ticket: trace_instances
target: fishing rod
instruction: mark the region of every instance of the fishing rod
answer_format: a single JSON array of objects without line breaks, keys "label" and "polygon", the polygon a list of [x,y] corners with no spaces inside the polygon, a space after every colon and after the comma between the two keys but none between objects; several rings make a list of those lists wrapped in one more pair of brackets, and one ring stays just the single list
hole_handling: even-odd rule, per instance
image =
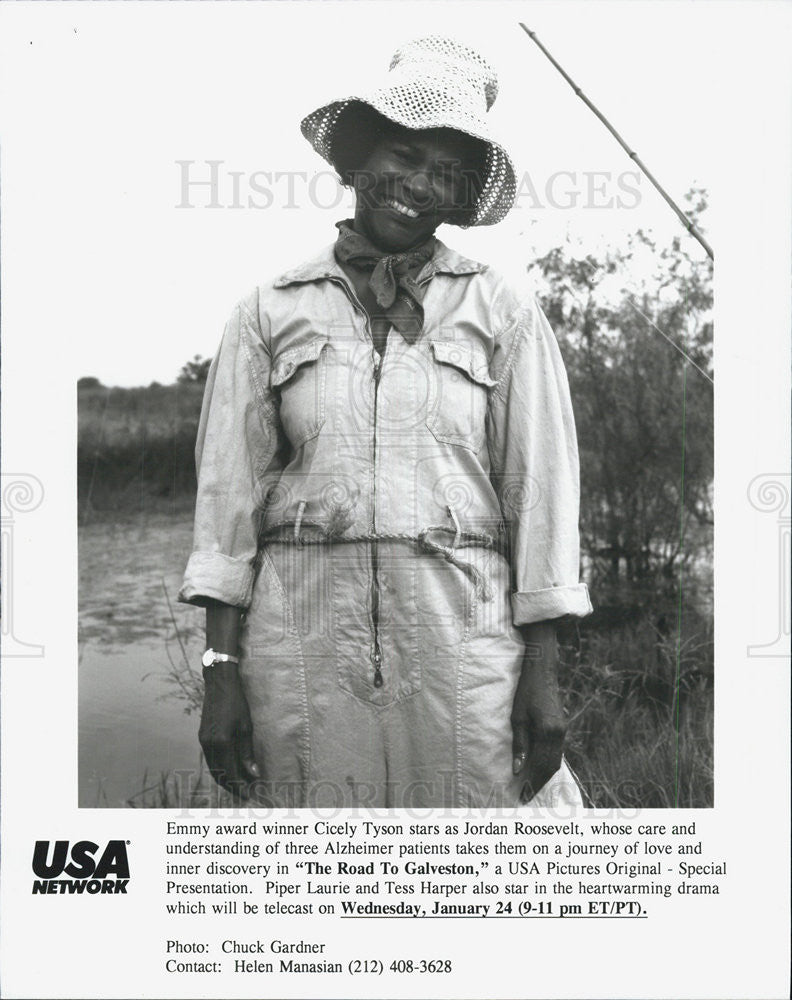
[{"label": "fishing rod", "polygon": [[520,26],[528,35],[551,63],[564,78],[576,94],[605,126],[626,152],[631,159],[636,163],[677,216],[687,230],[702,246],[710,258],[714,261],[714,254],[712,248],[695,226],[691,219],[683,212],[651,173],[635,151],[631,150],[628,145],[606,118],[567,73],[539,40],[535,33],[528,28],[524,23],[519,22]]}]

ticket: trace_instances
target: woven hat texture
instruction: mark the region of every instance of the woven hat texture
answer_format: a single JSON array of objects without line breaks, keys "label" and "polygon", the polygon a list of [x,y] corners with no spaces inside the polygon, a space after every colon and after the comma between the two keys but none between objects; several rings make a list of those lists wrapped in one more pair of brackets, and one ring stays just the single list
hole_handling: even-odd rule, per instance
[{"label": "woven hat texture", "polygon": [[367,104],[393,122],[411,129],[452,128],[485,142],[488,150],[484,183],[476,204],[467,221],[467,225],[490,225],[500,221],[512,206],[516,192],[515,169],[503,146],[491,136],[486,117],[498,93],[497,77],[493,69],[479,53],[455,40],[439,36],[430,36],[409,42],[394,54],[384,85],[370,93],[352,96],[329,103],[305,117],[301,123],[302,134],[328,163],[335,166],[332,156],[334,134],[342,112],[353,102]]}]

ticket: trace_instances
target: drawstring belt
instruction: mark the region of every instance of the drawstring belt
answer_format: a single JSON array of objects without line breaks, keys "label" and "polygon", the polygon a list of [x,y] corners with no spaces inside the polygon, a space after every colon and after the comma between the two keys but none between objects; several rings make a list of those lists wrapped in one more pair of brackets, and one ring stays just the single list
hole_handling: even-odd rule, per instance
[{"label": "drawstring belt", "polygon": [[487,535],[462,530],[453,507],[447,507],[454,524],[454,537],[451,545],[443,545],[431,539],[429,535],[434,532],[450,532],[450,528],[445,525],[430,526],[413,535],[408,533],[370,532],[340,535],[337,531],[341,525],[336,523],[336,532],[327,531],[322,525],[312,521],[304,522],[325,531],[320,535],[306,535],[301,532],[306,501],[300,501],[295,521],[272,526],[267,533],[281,527],[293,527],[293,532],[271,538],[264,536],[261,540],[266,543],[283,542],[304,546],[308,545],[363,542],[407,542],[419,545],[422,550],[444,556],[445,560],[463,571],[473,582],[477,596],[484,601],[492,600],[491,591],[486,577],[473,563],[459,558],[456,551],[460,545],[473,544],[488,548],[493,548],[493,539]]}]

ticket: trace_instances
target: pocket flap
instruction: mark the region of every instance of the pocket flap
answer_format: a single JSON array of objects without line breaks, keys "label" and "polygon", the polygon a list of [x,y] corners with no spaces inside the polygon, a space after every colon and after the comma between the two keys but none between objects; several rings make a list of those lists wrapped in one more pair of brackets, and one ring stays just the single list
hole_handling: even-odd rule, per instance
[{"label": "pocket flap", "polygon": [[307,342],[283,351],[274,358],[271,376],[271,386],[277,387],[289,380],[301,365],[317,360],[323,348],[328,342],[327,336],[317,336]]},{"label": "pocket flap", "polygon": [[456,341],[446,341],[432,340],[431,344],[436,360],[441,363],[450,365],[462,372],[477,383],[489,387],[495,386],[496,381],[490,377],[487,358],[483,353],[472,348],[466,344]]}]

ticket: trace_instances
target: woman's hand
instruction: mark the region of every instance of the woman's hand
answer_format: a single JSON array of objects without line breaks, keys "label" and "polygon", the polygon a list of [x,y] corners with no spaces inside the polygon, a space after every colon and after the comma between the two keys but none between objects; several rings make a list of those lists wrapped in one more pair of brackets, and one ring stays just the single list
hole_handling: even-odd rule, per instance
[{"label": "woman's hand", "polygon": [[235,664],[222,662],[204,669],[205,692],[199,732],[199,741],[212,776],[217,783],[244,799],[250,798],[250,783],[259,777],[259,771],[253,755],[252,726],[249,709]]},{"label": "woman's hand", "polygon": [[511,719],[513,735],[513,774],[523,778],[521,797],[526,802],[533,798],[560,767],[566,726],[558,689],[556,628],[553,621],[520,626],[527,647],[513,704]]},{"label": "woman's hand", "polygon": [[[219,662],[204,669],[204,699],[199,732],[199,741],[211,773],[217,783],[245,799],[250,797],[250,782],[259,778],[259,770],[253,756],[252,725],[249,708],[235,663]],[[213,601],[207,604],[206,627],[206,647],[235,655],[238,650],[241,615],[240,608]]]}]

